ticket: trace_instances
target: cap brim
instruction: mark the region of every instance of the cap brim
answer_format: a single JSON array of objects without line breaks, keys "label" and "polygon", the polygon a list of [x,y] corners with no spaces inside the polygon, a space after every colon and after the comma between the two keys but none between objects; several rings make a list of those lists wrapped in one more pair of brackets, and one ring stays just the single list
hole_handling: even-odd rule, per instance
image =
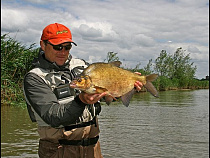
[{"label": "cap brim", "polygon": [[60,39],[52,39],[48,40],[51,44],[56,45],[58,45],[66,42],[70,42],[74,44],[76,47],[77,45],[77,44],[69,38],[61,38],[63,39],[58,38]]}]

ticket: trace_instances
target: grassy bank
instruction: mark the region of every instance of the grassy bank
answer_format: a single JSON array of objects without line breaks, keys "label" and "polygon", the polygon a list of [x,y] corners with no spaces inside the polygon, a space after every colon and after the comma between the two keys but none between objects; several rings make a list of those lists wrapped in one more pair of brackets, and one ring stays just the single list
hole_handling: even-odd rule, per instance
[{"label": "grassy bank", "polygon": [[[10,38],[6,33],[5,35],[1,35],[1,104],[26,105],[25,104],[22,88],[22,85],[25,74],[31,69],[31,63],[35,56],[36,58],[38,53],[39,49],[40,48],[35,48],[34,44],[30,45],[32,46],[27,47],[22,44],[14,39]],[[157,80],[153,82],[155,87],[160,91],[164,90],[183,89],[200,89],[209,88],[209,81],[205,80],[192,79],[186,78],[175,78],[171,79],[167,77],[163,76],[159,76]],[[145,74],[145,70],[141,70],[133,69],[129,71],[138,71],[142,73],[143,76]]]},{"label": "grassy bank", "polygon": [[207,80],[203,80],[193,79],[189,80],[179,79],[175,79],[177,78],[170,79],[166,77],[162,76],[161,76],[154,82],[153,83],[156,88],[157,86],[157,90],[162,91],[170,90],[187,89],[193,89],[191,90],[198,89],[208,89],[209,87],[209,81]]}]

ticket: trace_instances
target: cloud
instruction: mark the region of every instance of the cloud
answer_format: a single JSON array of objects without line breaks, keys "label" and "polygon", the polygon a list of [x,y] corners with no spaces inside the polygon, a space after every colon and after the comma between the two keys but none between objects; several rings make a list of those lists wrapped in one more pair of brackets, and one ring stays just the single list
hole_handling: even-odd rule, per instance
[{"label": "cloud", "polygon": [[134,35],[134,39],[132,40],[137,44],[135,45],[146,47],[151,47],[155,45],[155,42],[153,38],[151,37],[149,37],[143,34],[136,34],[138,35]]},{"label": "cloud", "polygon": [[83,39],[88,41],[109,42],[113,40],[115,38],[116,34],[112,29],[110,24],[105,22],[99,22],[93,23],[81,22],[81,24],[76,28],[74,28],[74,31]]},{"label": "cloud", "polygon": [[27,45],[35,43],[39,46],[39,41],[43,28],[49,24],[57,22],[66,25],[72,31],[73,39],[78,45],[71,50],[73,56],[82,58],[91,62],[99,60],[103,61],[106,57],[107,52],[112,51],[117,52],[120,58],[128,66],[133,67],[140,62],[142,67],[146,65],[150,59],[155,59],[163,49],[170,53],[174,53],[177,48],[181,47],[187,51],[198,66],[199,79],[208,74],[209,52],[209,2],[206,0],[188,0],[184,1],[180,0],[166,0],[144,1],[134,0],[130,1],[124,0],[119,1],[103,0],[89,0],[83,1],[75,0],[58,2],[57,0],[43,1],[28,0],[18,1],[3,0],[1,7],[1,28],[2,34],[10,32],[10,35]]},{"label": "cloud", "polygon": [[41,4],[48,4],[54,2],[59,2],[59,0],[46,0],[48,1],[40,0],[25,0],[25,2],[29,2],[34,4],[38,4],[36,3]]},{"label": "cloud", "polygon": [[[20,12],[20,11],[9,8],[5,8],[2,12],[1,10],[1,18],[3,21],[2,20],[3,25],[2,30],[4,32],[14,32],[21,31],[21,32],[25,30],[28,23],[29,23],[29,19],[28,19],[26,14],[24,12]],[[25,26],[22,24],[26,24]]]}]

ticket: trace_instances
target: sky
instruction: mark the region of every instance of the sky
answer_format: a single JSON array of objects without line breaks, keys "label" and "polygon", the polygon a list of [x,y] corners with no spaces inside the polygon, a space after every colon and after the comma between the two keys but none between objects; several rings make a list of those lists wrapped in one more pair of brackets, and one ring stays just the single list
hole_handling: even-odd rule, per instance
[{"label": "sky", "polygon": [[38,48],[43,28],[52,23],[60,23],[70,28],[72,33],[73,39],[78,46],[71,49],[72,56],[76,58],[81,58],[91,63],[105,61],[108,52],[112,52],[116,53],[125,68],[133,68],[138,64],[140,64],[139,68],[144,68],[151,58],[153,62],[160,54],[161,50],[165,50],[169,54],[173,54],[178,48],[182,47],[186,55],[190,53],[191,62],[194,62],[193,66],[197,66],[196,78],[205,78],[209,73],[209,0],[117,0],[30,0],[1,0],[1,34],[9,33],[9,36],[28,46],[35,43]]}]

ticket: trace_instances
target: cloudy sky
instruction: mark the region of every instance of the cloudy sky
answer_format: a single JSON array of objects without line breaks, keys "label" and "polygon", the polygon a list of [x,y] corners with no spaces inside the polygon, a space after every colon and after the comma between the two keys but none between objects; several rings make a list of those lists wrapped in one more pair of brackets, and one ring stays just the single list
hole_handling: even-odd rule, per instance
[{"label": "cloudy sky", "polygon": [[57,22],[65,25],[70,28],[73,36],[73,40],[79,45],[72,48],[71,53],[74,57],[82,58],[91,63],[105,60],[108,51],[115,52],[123,63],[123,66],[127,68],[134,68],[137,64],[141,63],[140,68],[144,68],[150,59],[155,60],[159,55],[162,49],[173,55],[177,48],[181,47],[186,50],[186,54],[190,53],[191,60],[197,68],[196,77],[201,79],[209,74],[209,0],[61,0],[1,0],[1,34],[7,33],[22,43],[28,46],[34,42],[38,48],[42,29],[49,24]]}]

